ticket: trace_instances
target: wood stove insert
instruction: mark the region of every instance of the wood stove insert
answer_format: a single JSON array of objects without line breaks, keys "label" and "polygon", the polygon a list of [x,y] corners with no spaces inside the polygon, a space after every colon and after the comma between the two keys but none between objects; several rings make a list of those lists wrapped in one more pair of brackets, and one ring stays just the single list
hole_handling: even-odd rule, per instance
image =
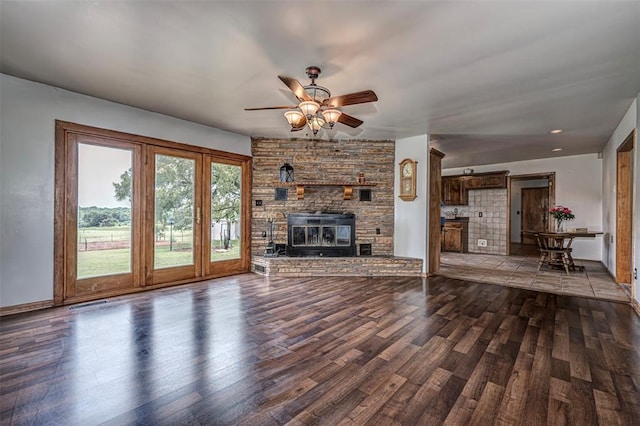
[{"label": "wood stove insert", "polygon": [[287,256],[297,257],[310,256],[347,257],[356,255],[355,234],[355,214],[314,213],[289,213],[287,217],[288,233]]}]

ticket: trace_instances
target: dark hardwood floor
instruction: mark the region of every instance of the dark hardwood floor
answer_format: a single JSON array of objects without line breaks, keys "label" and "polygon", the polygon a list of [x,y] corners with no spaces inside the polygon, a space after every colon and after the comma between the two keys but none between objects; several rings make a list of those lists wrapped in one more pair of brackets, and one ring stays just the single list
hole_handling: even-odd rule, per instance
[{"label": "dark hardwood floor", "polygon": [[273,279],[248,274],[81,305],[5,317],[0,320],[0,424],[110,424],[328,424],[417,425],[440,424],[560,424],[591,425],[638,424],[640,417],[640,321],[629,305],[442,278],[347,278]]}]

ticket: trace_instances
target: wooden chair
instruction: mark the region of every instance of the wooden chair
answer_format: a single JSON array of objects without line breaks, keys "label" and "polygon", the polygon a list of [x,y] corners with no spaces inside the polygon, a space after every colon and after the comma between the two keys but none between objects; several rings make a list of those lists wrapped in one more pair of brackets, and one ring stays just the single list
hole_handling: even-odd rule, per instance
[{"label": "wooden chair", "polygon": [[[540,270],[543,264],[545,264],[551,267],[556,266],[564,268],[565,272],[569,275],[569,268],[573,266],[573,260],[571,254],[572,250],[570,246],[572,240],[571,236],[554,233],[537,233],[536,237],[540,251],[540,255],[538,263],[538,271]],[[565,240],[569,241],[565,246]]]}]

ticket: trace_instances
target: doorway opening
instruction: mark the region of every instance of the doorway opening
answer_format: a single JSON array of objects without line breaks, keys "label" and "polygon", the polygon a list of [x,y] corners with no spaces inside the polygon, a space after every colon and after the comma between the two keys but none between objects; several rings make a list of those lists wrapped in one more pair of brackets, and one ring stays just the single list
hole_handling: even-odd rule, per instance
[{"label": "doorway opening", "polygon": [[542,232],[550,230],[549,208],[555,204],[555,172],[540,173],[510,176],[508,184],[509,216],[507,231],[507,254],[529,254],[538,250],[536,241],[523,235],[524,231],[533,231]]}]

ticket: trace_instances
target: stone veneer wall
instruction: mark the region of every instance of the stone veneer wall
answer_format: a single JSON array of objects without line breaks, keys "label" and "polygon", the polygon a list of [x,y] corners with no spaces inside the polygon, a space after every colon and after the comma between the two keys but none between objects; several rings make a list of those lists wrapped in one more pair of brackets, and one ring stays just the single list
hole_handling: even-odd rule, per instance
[{"label": "stone veneer wall", "polygon": [[[395,143],[391,141],[282,139],[254,138],[252,142],[253,170],[252,209],[252,256],[263,255],[267,240],[261,236],[263,231],[268,231],[268,217],[274,218],[274,243],[287,243],[287,222],[285,213],[307,213],[311,212],[354,213],[356,217],[356,242],[358,254],[360,244],[367,243],[372,244],[372,255],[393,255],[394,205],[393,192]],[[275,188],[286,188],[279,181],[279,169],[285,161],[294,167],[295,182],[357,182],[358,173],[363,171],[367,183],[376,183],[378,186],[363,188],[371,190],[371,201],[359,201],[359,188],[354,187],[352,200],[343,200],[343,187],[306,187],[303,201],[297,199],[295,186],[288,187],[288,199],[284,201],[275,201]],[[256,206],[256,200],[262,200],[262,206]],[[375,233],[378,227],[381,234]]]}]

